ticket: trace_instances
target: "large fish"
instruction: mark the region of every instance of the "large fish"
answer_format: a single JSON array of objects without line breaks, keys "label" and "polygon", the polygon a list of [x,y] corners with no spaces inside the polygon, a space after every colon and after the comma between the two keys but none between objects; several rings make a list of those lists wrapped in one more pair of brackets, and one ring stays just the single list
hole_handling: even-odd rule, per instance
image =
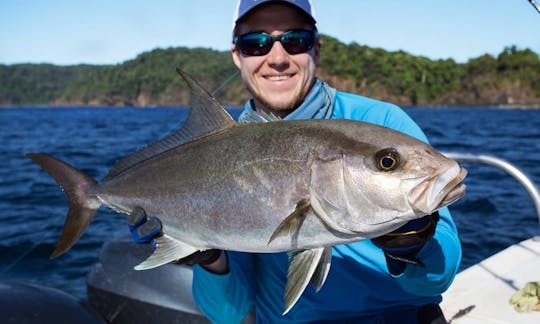
[{"label": "large fish", "polygon": [[192,90],[192,108],[188,119],[180,131],[123,159],[98,183],[66,163],[42,153],[32,153],[27,155],[55,178],[69,198],[69,208],[63,231],[52,257],[56,257],[67,251],[80,237],[102,204],[124,214],[143,210],[162,219],[164,235],[158,238],[155,253],[137,266],[138,270],[153,268],[201,250],[218,249],[251,252],[270,252],[291,251],[285,298],[285,314],[295,304],[310,281],[318,290],[323,285],[329,270],[333,245],[373,238],[391,232],[408,221],[430,214],[460,198],[466,189],[462,182],[466,171],[425,143],[404,134],[372,124],[348,120],[306,120],[237,124],[219,103],[188,75],[178,70]]}]

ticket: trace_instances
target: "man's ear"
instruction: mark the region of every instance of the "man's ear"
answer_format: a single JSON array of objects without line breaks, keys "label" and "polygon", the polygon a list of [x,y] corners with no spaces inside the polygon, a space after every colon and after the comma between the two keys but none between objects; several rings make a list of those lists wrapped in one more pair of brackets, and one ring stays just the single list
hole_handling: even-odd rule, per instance
[{"label": "man's ear", "polygon": [[241,55],[237,49],[235,44],[232,44],[231,47],[231,52],[234,64],[236,65],[238,69],[241,69],[241,65],[240,56]]},{"label": "man's ear", "polygon": [[315,52],[314,57],[316,66],[317,65],[319,65],[320,61],[321,50],[322,46],[322,42],[321,37],[318,37],[316,42],[314,46],[315,48]]}]

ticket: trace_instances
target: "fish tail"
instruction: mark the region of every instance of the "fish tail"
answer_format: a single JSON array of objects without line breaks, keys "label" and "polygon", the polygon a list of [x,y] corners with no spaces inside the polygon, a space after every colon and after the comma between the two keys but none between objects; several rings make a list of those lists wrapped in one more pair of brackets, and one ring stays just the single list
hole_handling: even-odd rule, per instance
[{"label": "fish tail", "polygon": [[55,258],[66,252],[75,244],[85,231],[99,207],[101,203],[97,197],[92,195],[87,195],[88,189],[97,186],[96,181],[70,165],[49,155],[40,153],[30,153],[25,155],[42,167],[49,175],[51,175],[62,188],[66,195],[69,201],[69,208],[61,236],[50,258]]}]

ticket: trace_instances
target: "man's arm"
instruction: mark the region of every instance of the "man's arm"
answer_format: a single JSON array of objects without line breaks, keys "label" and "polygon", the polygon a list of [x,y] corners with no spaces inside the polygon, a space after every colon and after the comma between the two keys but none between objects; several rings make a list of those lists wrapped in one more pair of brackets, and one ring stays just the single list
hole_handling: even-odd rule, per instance
[{"label": "man's arm", "polygon": [[[421,260],[424,266],[407,264],[403,272],[397,275],[393,275],[405,291],[418,295],[425,296],[434,296],[443,293],[449,286],[455,277],[461,261],[462,252],[456,226],[447,207],[438,210],[440,218],[435,229],[433,237],[426,242],[416,255],[417,259]],[[402,110],[395,106],[391,105],[385,109],[380,109],[381,114],[374,119],[374,122],[407,134],[427,142],[426,136],[415,122]]]},{"label": "man's arm", "polygon": [[[255,288],[253,275],[254,271],[253,260],[255,256],[249,253],[233,252],[228,251],[223,253],[212,267],[206,266],[207,270],[199,265],[194,266],[193,270],[193,284],[192,288],[194,300],[202,312],[214,323],[237,323],[243,320],[253,305]],[[224,263],[228,268],[228,272],[219,274],[207,271],[213,269],[223,270]]]}]

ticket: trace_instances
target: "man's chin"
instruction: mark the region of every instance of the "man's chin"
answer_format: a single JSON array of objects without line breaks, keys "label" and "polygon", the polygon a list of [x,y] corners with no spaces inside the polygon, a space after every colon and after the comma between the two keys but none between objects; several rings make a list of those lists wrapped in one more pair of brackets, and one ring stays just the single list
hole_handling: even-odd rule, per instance
[{"label": "man's chin", "polygon": [[299,106],[297,101],[291,101],[289,97],[288,100],[281,100],[274,98],[261,98],[259,101],[266,107],[271,110],[275,112],[280,112],[280,115],[284,114],[285,116]]}]

